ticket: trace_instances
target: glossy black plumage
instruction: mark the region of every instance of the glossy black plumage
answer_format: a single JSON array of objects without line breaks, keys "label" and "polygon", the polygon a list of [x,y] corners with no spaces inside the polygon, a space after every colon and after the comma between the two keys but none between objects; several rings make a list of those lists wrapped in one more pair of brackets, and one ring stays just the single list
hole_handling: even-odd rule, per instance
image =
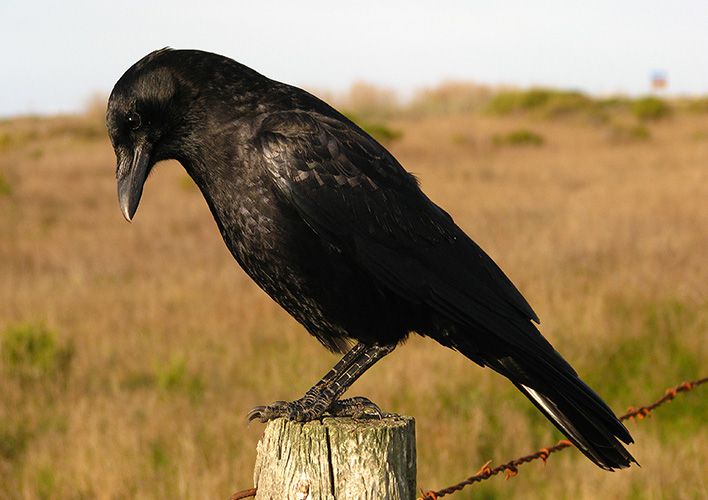
[{"label": "glossy black plumage", "polygon": [[[357,376],[412,332],[428,336],[507,377],[591,459],[606,470],[628,466],[633,459],[617,439],[630,443],[631,436],[612,412],[540,334],[532,322],[539,320],[525,299],[493,261],[457,226],[449,215],[425,196],[414,179],[386,149],[334,109],[301,89],[275,82],[225,57],[202,52],[162,50],[151,54],[129,69],[116,85],[110,98],[107,123],[118,160],[119,195],[124,215],[131,220],[139,202],[145,178],[157,160],[177,158],[202,191],[230,251],[253,280],[329,349],[343,351],[355,341],[364,344],[341,369],[357,371],[350,377],[334,371],[298,401],[301,418],[315,418],[328,408]],[[300,410],[315,400],[322,408],[316,412]],[[271,405],[268,415],[293,414]]]}]

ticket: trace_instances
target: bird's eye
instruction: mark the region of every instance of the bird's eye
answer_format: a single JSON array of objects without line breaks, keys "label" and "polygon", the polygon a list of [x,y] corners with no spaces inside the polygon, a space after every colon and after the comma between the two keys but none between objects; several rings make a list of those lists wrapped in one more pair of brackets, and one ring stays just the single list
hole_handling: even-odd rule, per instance
[{"label": "bird's eye", "polygon": [[126,121],[127,125],[133,130],[135,130],[139,128],[141,124],[141,119],[139,114],[135,112],[132,112],[127,116]]}]

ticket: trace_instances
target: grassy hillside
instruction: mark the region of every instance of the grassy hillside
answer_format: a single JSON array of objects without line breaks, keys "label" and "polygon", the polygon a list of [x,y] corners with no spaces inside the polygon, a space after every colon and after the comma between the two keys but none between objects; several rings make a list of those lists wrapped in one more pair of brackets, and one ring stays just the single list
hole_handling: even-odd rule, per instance
[{"label": "grassy hillside", "polygon": [[[298,397],[336,361],[246,277],[226,250],[200,193],[177,163],[161,164],[149,181],[134,223],[124,223],[116,201],[113,155],[98,113],[75,117],[17,118],[0,124],[0,498],[227,498],[232,491],[249,486],[260,424],[246,425],[245,414],[254,405]],[[389,133],[382,138],[403,164],[420,178],[423,189],[493,256],[519,286],[542,319],[542,331],[616,411],[653,400],[669,385],[706,374],[706,330],[708,326],[708,107],[697,104],[592,100],[574,93],[464,94],[465,87],[452,85],[417,97],[408,107],[391,107],[382,117],[362,106],[350,108],[352,116]],[[506,380],[427,340],[415,337],[359,380],[349,394],[366,394],[385,409],[417,417],[420,489],[439,488],[466,477],[490,459],[498,463],[556,441],[560,436]],[[454,498],[520,498],[703,498],[708,494],[704,469],[708,456],[708,398],[699,390],[660,410],[650,421],[628,425],[638,443],[630,448],[643,467],[611,474],[600,471],[573,449],[553,457],[545,466],[533,463],[512,480],[493,479]]]}]

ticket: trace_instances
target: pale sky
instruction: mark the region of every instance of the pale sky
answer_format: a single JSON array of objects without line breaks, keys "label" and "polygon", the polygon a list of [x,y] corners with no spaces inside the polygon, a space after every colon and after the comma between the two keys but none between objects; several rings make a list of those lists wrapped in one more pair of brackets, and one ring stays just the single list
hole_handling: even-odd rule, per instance
[{"label": "pale sky", "polygon": [[648,91],[650,73],[656,69],[668,72],[670,94],[708,94],[708,0],[576,1],[490,1],[403,1],[393,0],[340,2],[319,0],[282,1],[262,0],[239,1],[127,0],[109,2],[82,0],[48,1],[0,0],[0,116],[30,113],[53,113],[81,110],[91,95],[108,93],[123,71],[145,54],[160,47],[195,48],[221,53],[248,65],[274,79],[306,87],[339,91],[360,80],[394,88],[408,95],[414,89],[452,79],[491,84],[540,85],[578,89],[603,94],[616,92],[638,94]]}]

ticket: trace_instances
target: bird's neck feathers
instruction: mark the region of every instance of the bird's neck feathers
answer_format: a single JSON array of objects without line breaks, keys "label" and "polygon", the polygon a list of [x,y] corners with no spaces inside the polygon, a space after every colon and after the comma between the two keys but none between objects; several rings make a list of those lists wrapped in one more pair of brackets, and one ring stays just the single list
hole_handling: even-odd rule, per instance
[{"label": "bird's neck feathers", "polygon": [[238,119],[229,121],[206,121],[190,134],[189,138],[185,140],[177,159],[200,189],[208,203],[233,204],[234,193],[242,189],[244,185],[252,184],[257,176],[252,168],[247,167],[246,157],[248,153],[248,144],[252,141],[253,129],[249,120]]},{"label": "bird's neck feathers", "polygon": [[[237,122],[214,131],[195,147],[191,156],[178,159],[202,192],[226,245],[242,266],[246,267],[244,248],[257,232],[252,231],[254,223],[261,226],[266,225],[262,220],[272,218],[270,212],[276,209],[277,201],[273,186],[268,181],[267,176],[259,175],[258,165],[248,160],[249,150],[246,125]],[[263,206],[262,213],[255,209],[259,204]]]}]

